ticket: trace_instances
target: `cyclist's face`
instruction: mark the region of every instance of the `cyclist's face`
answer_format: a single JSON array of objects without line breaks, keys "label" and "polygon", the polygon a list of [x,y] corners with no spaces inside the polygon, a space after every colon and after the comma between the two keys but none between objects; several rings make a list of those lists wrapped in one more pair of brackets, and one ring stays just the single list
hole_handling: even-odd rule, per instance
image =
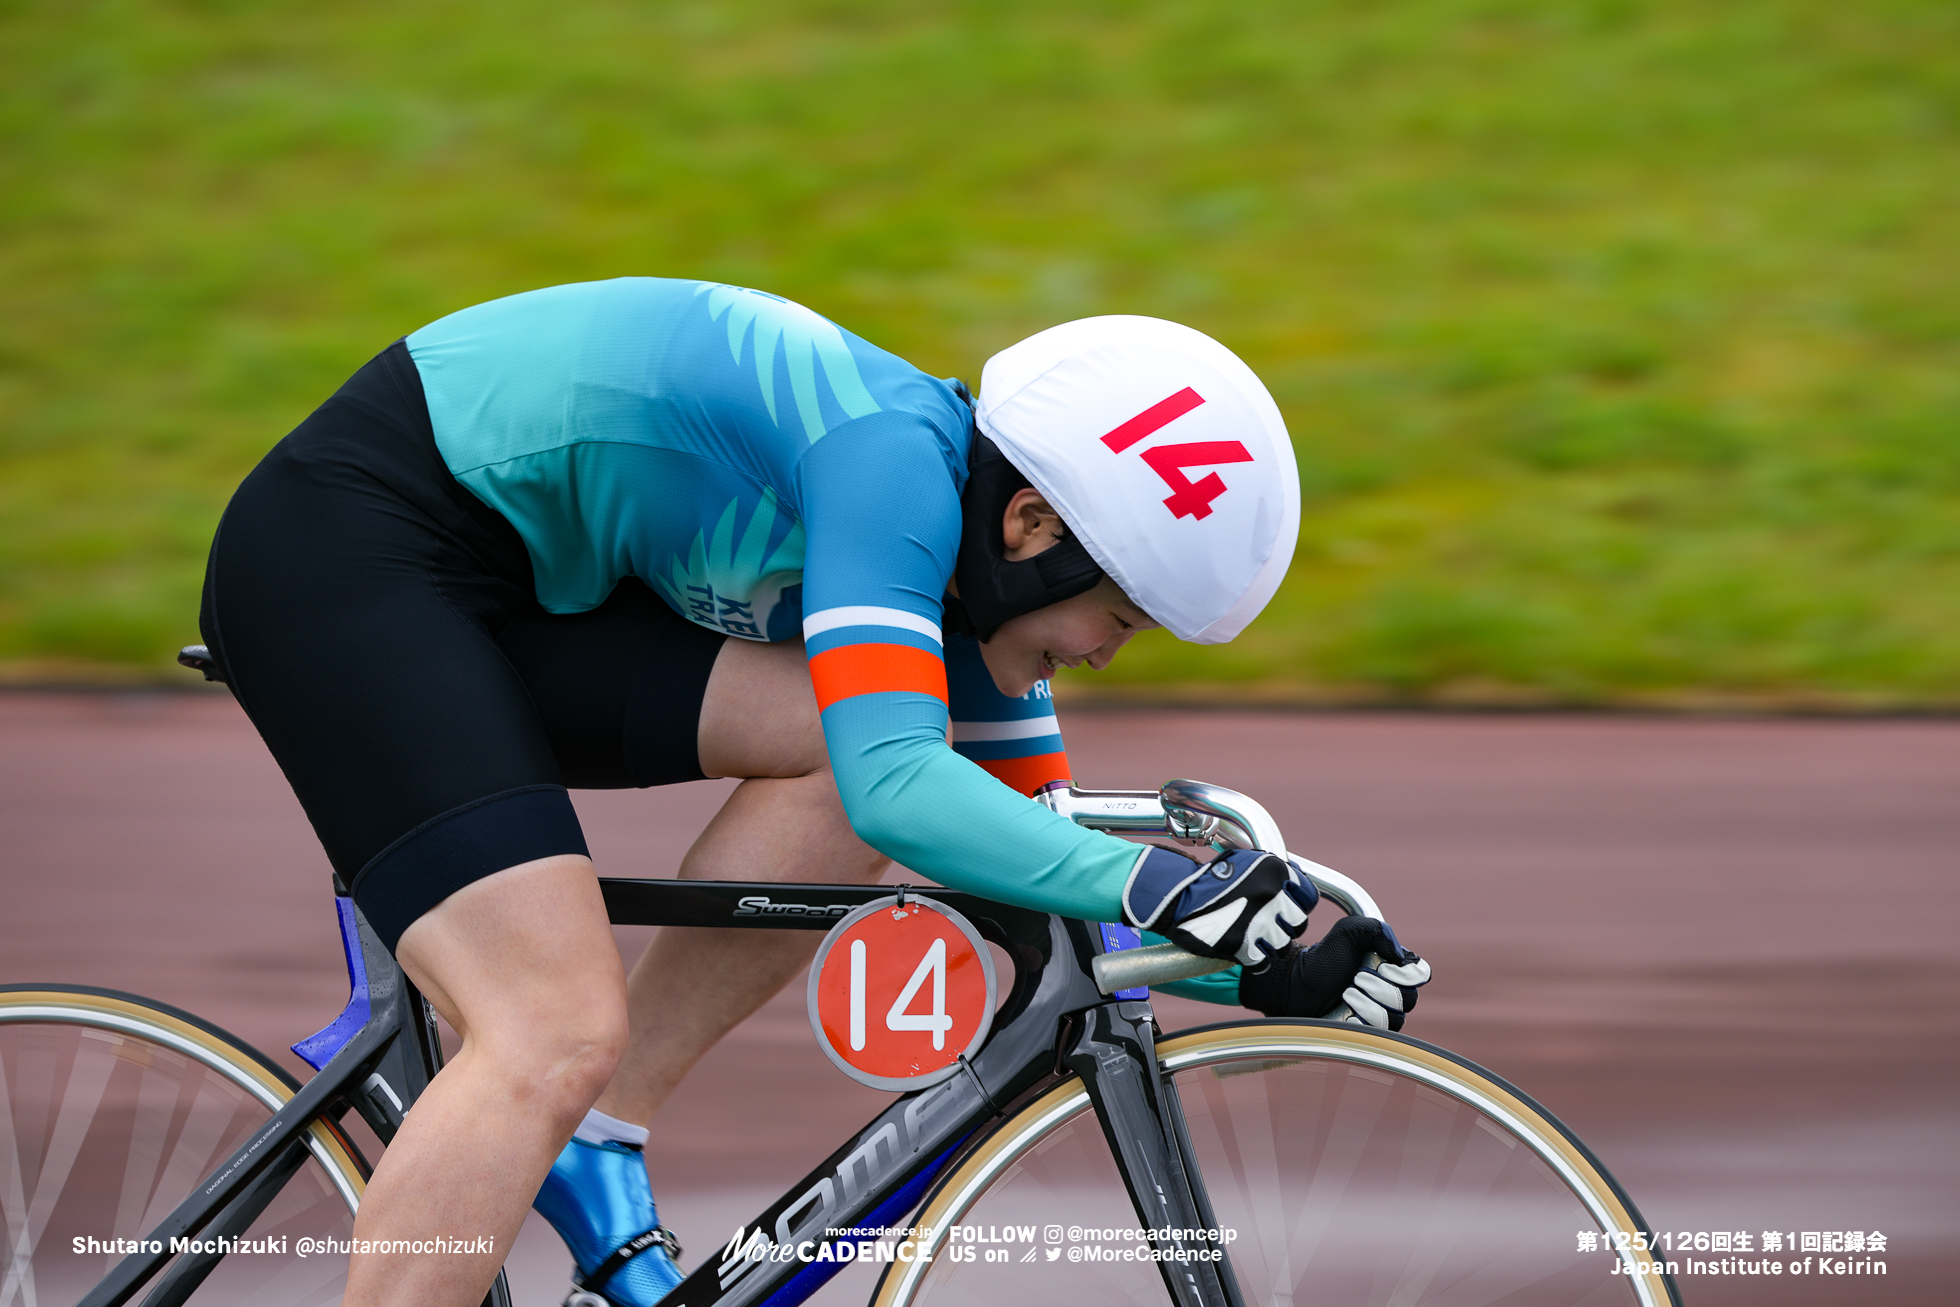
[{"label": "cyclist's face", "polygon": [[1088,666],[1100,671],[1137,631],[1158,625],[1136,606],[1107,575],[1091,591],[1007,621],[981,648],[986,665],[1001,693],[1014,697],[1027,693],[1038,681],[1048,679],[1058,667]]},{"label": "cyclist's face", "polygon": [[[982,648],[984,662],[1002,694],[1018,697],[1062,667],[1089,666],[1100,671],[1137,630],[1158,626],[1105,575],[1091,591],[1007,621]],[[1005,555],[1009,561],[1026,560],[1056,545],[1066,533],[1059,516],[1035,490],[1023,488],[1010,499],[1003,520]]]}]

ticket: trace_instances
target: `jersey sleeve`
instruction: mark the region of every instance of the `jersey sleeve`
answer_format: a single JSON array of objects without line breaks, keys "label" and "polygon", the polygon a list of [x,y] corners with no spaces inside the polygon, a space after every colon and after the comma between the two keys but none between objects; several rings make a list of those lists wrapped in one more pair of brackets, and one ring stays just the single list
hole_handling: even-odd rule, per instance
[{"label": "jersey sleeve", "polygon": [[[1020,794],[1032,794],[1046,784],[1072,777],[1048,681],[1017,698],[1001,694],[986,668],[977,639],[951,634],[944,640],[953,750]],[[1240,968],[1152,987],[1203,1002],[1239,1006]],[[1145,946],[1170,941],[1145,931],[1142,936]]]},{"label": "jersey sleeve", "polygon": [[[881,412],[826,433],[798,462],[797,491],[808,540],[803,577],[804,634],[811,675],[839,797],[858,836],[887,856],[946,885],[1035,909],[1096,921],[1116,918],[1123,885],[1141,853],[1135,845],[1079,827],[1003,785],[978,762],[949,747],[948,655],[940,627],[943,593],[959,541],[958,448],[920,416]],[[1027,773],[1062,764],[1059,734],[1051,731],[1010,746],[1019,751],[1038,745],[1054,758]],[[1047,701],[1029,700],[1023,722],[1054,721]],[[951,657],[966,684],[964,654]]]},{"label": "jersey sleeve", "polygon": [[1000,692],[984,662],[978,640],[965,636],[947,635],[945,644],[952,746],[956,752],[1020,794],[1031,795],[1050,782],[1072,779],[1048,681],[1040,682],[1026,695],[1012,698]]}]

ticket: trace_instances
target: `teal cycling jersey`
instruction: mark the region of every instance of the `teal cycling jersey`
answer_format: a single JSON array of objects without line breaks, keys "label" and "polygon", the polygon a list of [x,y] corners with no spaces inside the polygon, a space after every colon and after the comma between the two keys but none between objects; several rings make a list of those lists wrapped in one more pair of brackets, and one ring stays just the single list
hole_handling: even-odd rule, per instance
[{"label": "teal cycling jersey", "polygon": [[1139,854],[1136,846],[1079,828],[1024,796],[1068,772],[1047,684],[1016,700],[997,691],[974,642],[942,631],[942,601],[960,540],[960,497],[975,426],[957,385],[930,376],[799,305],[747,288],[672,279],[625,278],[533,291],[462,310],[409,335],[407,343],[423,382],[437,445],[452,475],[516,528],[531,556],[539,602],[553,613],[591,610],[626,576],[640,578],[690,621],[750,641],[804,639],[836,784],[855,831],[880,852],[942,883],[1012,903],[1087,919],[1117,920],[1121,889]]}]

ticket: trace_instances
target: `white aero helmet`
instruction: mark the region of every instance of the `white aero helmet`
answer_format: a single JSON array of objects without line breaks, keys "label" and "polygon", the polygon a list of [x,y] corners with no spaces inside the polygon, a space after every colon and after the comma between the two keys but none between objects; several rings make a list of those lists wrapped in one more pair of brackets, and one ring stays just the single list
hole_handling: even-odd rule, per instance
[{"label": "white aero helmet", "polygon": [[1081,319],[1045,330],[998,353],[985,364],[976,410],[977,427],[1053,506],[1092,558],[1140,608],[1182,640],[1210,645],[1231,640],[1266,606],[1286,573],[1296,544],[1300,512],[1298,479],[1292,447],[1277,406],[1252,370],[1226,347],[1194,329],[1157,318],[1117,315]]}]

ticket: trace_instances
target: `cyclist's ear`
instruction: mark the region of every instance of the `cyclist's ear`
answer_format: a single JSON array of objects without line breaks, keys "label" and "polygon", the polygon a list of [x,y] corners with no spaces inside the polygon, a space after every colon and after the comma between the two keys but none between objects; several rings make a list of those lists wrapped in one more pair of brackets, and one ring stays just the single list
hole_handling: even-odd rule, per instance
[{"label": "cyclist's ear", "polygon": [[1068,531],[1060,516],[1039,492],[1030,488],[1022,488],[1011,497],[1003,515],[1003,544],[1007,561],[1022,561],[1038,554],[1067,537]]}]

